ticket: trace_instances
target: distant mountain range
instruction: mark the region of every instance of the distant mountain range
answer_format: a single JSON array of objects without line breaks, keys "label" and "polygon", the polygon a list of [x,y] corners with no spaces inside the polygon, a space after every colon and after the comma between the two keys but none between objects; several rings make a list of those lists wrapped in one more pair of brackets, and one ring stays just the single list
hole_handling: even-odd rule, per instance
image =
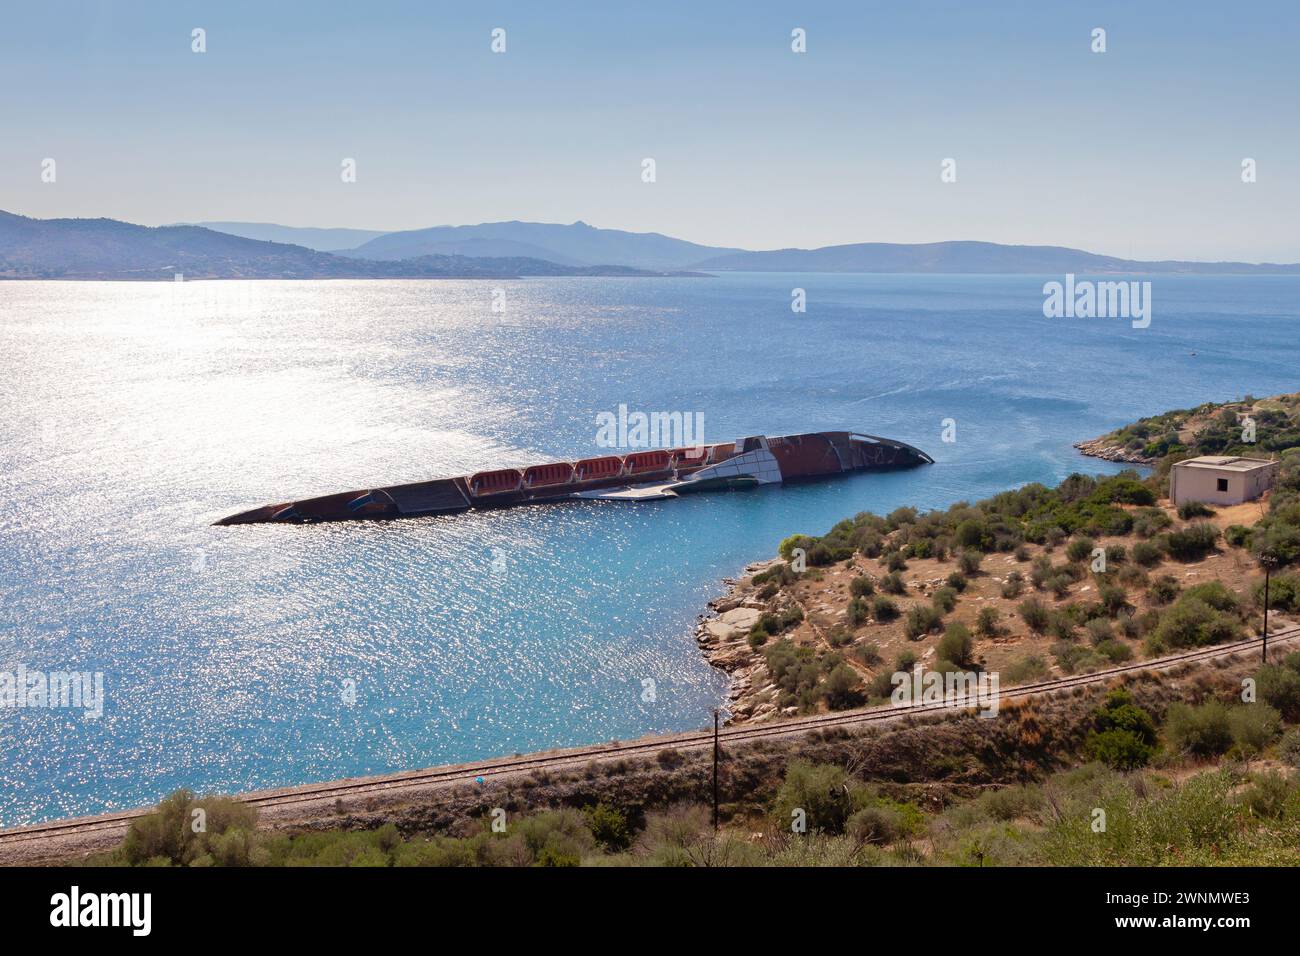
[{"label": "distant mountain range", "polygon": [[[761,251],[707,246],[659,234],[597,228],[580,221],[568,225],[512,221],[373,234],[353,248],[330,247],[344,255],[389,261],[417,255],[456,255],[470,257],[525,256],[573,266],[615,262],[642,269],[702,271],[916,273],[1013,273],[1043,274],[1082,273],[1297,273],[1300,265],[1221,262],[1127,260],[1059,246],[1007,245],[974,241],[954,241],[919,244],[867,243]],[[278,229],[300,244],[316,249],[311,232],[347,233],[351,230],[299,230],[289,227],[234,223],[205,225],[256,238],[272,237],[254,230]]]},{"label": "distant mountain range", "polygon": [[330,228],[296,227],[267,223],[229,222],[204,222],[176,224],[197,226],[240,237],[298,245],[318,251],[331,252],[351,249],[372,239],[388,234],[384,231],[347,228]]},{"label": "distant mountain range", "polygon": [[0,211],[0,278],[133,279],[172,279],[177,272],[188,278],[423,278],[597,275],[648,276],[663,274],[619,265],[572,266],[529,257],[471,257],[455,255],[421,255],[394,261],[344,257],[295,245],[245,238],[197,226],[146,227],[110,219],[34,219]]},{"label": "distant mountain range", "polygon": [[0,211],[0,278],[161,279],[180,271],[188,278],[333,278],[694,275],[727,271],[856,273],[1167,274],[1300,274],[1300,264],[1127,260],[1059,246],[1006,245],[971,240],[918,244],[867,243],[765,251],[706,246],[658,234],[596,228],[580,221],[568,225],[511,221],[385,233],[370,230],[302,228],[265,223],[218,223],[148,227],[107,219],[34,219]]},{"label": "distant mountain range", "polygon": [[1231,273],[1300,273],[1300,264],[1256,264],[1236,262],[1158,261],[1127,260],[1059,246],[1006,245],[974,241],[950,241],[920,244],[862,243],[817,248],[728,253],[692,263],[689,268],[710,271],[882,273],[1088,274]]},{"label": "distant mountain range", "polygon": [[467,226],[439,226],[426,229],[392,233],[374,238],[350,251],[350,255],[374,259],[400,259],[415,255],[444,254],[481,255],[527,255],[575,265],[615,262],[648,269],[681,269],[704,259],[745,250],[706,246],[654,233],[636,233],[619,230],[597,228],[580,221],[568,225],[511,221]]}]

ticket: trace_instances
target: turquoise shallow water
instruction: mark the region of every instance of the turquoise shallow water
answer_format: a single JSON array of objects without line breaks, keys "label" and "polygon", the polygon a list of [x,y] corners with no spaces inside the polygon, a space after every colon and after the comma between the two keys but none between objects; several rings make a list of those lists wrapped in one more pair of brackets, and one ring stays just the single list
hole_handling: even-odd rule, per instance
[{"label": "turquoise shallow water", "polygon": [[[795,531],[816,532],[859,510],[943,506],[1030,481],[1055,482],[1073,470],[1114,471],[1069,446],[1141,415],[1251,392],[1260,395],[1298,388],[1300,278],[1155,277],[1150,329],[1115,320],[1048,320],[1041,315],[1043,277],[742,275],[682,280],[561,279],[512,282],[0,283],[0,669],[103,671],[108,701],[98,721],[67,710],[0,710],[0,825],[143,804],[183,784],[200,791],[243,790],[706,725],[726,682],[700,660],[690,625],[720,581]],[[936,457],[931,468],[780,489],[632,505],[574,504],[381,524],[213,529],[212,519],[270,500],[593,452],[597,412],[634,409],[702,412],[707,441],[844,427],[904,439]],[[807,289],[808,313],[790,313],[791,288]],[[940,441],[943,419],[956,419],[957,442]],[[506,313],[491,312],[495,287],[505,288]]]}]

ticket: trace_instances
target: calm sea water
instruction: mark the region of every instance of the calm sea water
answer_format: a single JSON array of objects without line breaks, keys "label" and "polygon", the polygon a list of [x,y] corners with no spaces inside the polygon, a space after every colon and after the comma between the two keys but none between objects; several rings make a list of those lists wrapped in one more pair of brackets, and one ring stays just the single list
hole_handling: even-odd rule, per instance
[{"label": "calm sea water", "polygon": [[[1045,320],[1040,277],[743,275],[687,280],[558,279],[512,282],[0,283],[0,669],[102,671],[108,700],[98,721],[67,710],[0,710],[0,826],[150,803],[175,788],[235,791],[705,726],[726,682],[701,661],[690,635],[692,622],[723,577],[772,552],[785,534],[820,531],[857,510],[944,506],[1025,483],[1114,468],[1078,456],[1069,445],[1139,416],[1213,399],[1297,389],[1300,278],[1156,277],[1150,329],[1115,320]],[[703,413],[707,439],[845,428],[903,438],[935,456],[932,468],[797,487],[638,504],[584,503],[378,524],[212,528],[213,519],[271,500],[592,453],[596,414],[618,407]],[[791,288],[807,289],[808,313],[791,314]],[[505,288],[505,315],[490,310],[495,287]],[[939,439],[945,418],[956,420],[956,443]]]}]

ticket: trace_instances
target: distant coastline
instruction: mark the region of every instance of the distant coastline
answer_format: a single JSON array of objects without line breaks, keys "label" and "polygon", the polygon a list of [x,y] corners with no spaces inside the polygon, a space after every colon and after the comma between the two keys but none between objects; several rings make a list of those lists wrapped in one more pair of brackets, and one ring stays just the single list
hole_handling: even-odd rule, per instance
[{"label": "distant coastline", "polygon": [[149,227],[112,219],[38,219],[0,211],[0,278],[29,279],[169,281],[178,273],[186,279],[372,279],[416,278],[499,279],[582,276],[698,278],[721,272],[997,275],[1300,275],[1300,264],[1128,260],[1061,246],[1011,245],[977,241],[950,241],[910,244],[870,242],[801,249],[757,251],[707,246],[664,235],[597,228],[581,222],[564,225],[515,221],[464,226],[446,226],[374,235],[368,230],[302,228],[263,223],[222,223]]}]

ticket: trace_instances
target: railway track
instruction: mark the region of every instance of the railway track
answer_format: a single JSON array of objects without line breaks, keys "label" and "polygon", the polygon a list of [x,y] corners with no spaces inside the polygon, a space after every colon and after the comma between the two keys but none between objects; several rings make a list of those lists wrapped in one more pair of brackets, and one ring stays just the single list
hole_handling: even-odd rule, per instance
[{"label": "railway track", "polygon": [[[593,760],[653,756],[664,749],[695,750],[713,746],[713,731],[705,730],[455,765],[246,793],[237,798],[263,811],[284,811],[300,806],[364,796],[389,795],[402,791],[451,784],[471,784],[479,778],[539,770],[557,770],[585,764]],[[760,724],[723,728],[719,734],[720,745],[729,745],[892,721],[922,715],[975,708],[979,703],[975,696],[900,707],[889,705]],[[1109,681],[1127,674],[1166,670],[1200,662],[1231,657],[1260,649],[1261,640],[1255,638],[1189,651],[1156,659],[1131,663],[1093,673],[1015,686],[999,692],[999,702],[1055,693]],[[43,841],[78,842],[90,838],[96,844],[124,836],[132,821],[152,811],[151,807],[89,817],[80,817],[0,830],[0,864],[16,852]],[[1288,644],[1300,637],[1300,626],[1292,626],[1269,636],[1270,645]]]}]

